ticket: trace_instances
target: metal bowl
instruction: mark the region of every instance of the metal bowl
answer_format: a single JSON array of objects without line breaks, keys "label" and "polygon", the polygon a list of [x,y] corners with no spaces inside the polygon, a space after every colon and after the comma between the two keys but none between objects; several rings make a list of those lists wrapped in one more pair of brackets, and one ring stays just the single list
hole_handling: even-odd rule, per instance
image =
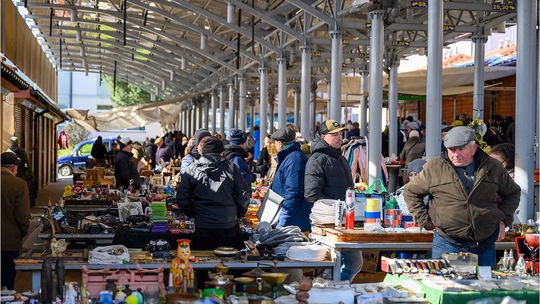
[{"label": "metal bowl", "polygon": [[263,280],[272,285],[275,285],[284,283],[288,276],[288,273],[265,273],[260,276],[264,279]]}]

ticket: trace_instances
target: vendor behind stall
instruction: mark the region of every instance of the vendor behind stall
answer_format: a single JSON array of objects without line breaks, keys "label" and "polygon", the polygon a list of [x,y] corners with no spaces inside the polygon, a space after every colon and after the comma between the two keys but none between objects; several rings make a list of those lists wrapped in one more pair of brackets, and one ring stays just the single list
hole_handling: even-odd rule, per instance
[{"label": "vendor behind stall", "polygon": [[[475,132],[470,128],[462,126],[451,129],[444,138],[444,144],[447,150],[441,157],[430,160],[424,167],[423,171],[413,180],[405,186],[404,196],[410,210],[419,225],[429,230],[435,230],[432,246],[432,258],[440,258],[443,253],[450,253],[469,252],[477,254],[479,265],[495,267],[495,241],[504,239],[505,233],[505,227],[512,225],[513,215],[518,205],[520,196],[520,189],[497,160],[491,158],[480,149],[475,142]],[[423,199],[428,194],[431,198],[429,205],[425,205]]]},{"label": "vendor behind stall", "polygon": [[16,176],[19,163],[17,156],[11,152],[5,152],[1,154],[1,220],[1,285],[9,290],[13,290],[16,273],[14,259],[19,256],[19,252],[22,247],[22,240],[28,232],[30,215],[29,193],[27,184],[24,180]]},{"label": "vendor behind stall", "polygon": [[116,184],[117,188],[127,189],[129,188],[131,180],[135,189],[140,189],[140,177],[135,164],[132,160],[133,154],[131,153],[133,144],[131,140],[127,136],[117,141],[119,145],[120,149],[115,159],[115,174]]},{"label": "vendor behind stall", "polygon": [[213,136],[204,141],[201,151],[202,156],[198,159],[182,174],[177,193],[177,201],[180,205],[180,210],[190,217],[194,218],[196,227],[195,232],[194,247],[203,250],[212,250],[221,246],[227,246],[239,249],[243,248],[238,219],[246,214],[251,195],[250,185],[246,184],[238,168],[223,157],[224,144]]}]

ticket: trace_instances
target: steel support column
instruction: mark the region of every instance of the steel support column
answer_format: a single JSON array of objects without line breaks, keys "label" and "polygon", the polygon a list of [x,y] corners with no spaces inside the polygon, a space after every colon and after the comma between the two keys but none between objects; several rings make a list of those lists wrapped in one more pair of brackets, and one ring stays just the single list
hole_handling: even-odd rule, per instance
[{"label": "steel support column", "polygon": [[208,96],[205,96],[203,103],[203,128],[210,129],[209,114],[209,103]]},{"label": "steel support column", "polygon": [[309,142],[312,138],[311,134],[310,117],[310,99],[311,77],[311,48],[305,45],[301,47],[301,98],[300,96],[301,102],[301,126],[300,130],[303,137]]},{"label": "steel support column", "polygon": [[341,122],[341,91],[342,57],[342,33],[338,31],[333,31],[330,33],[331,39],[331,78],[330,85],[331,83],[330,98],[330,118],[338,122]]},{"label": "steel support column", "polygon": [[294,124],[297,130],[299,130],[300,126],[299,116],[300,106],[300,99],[299,88],[295,88],[293,92],[294,100],[294,114],[293,112],[294,120]]},{"label": "steel support column", "polygon": [[390,68],[389,83],[388,99],[389,115],[389,156],[393,154],[398,156],[398,134],[399,130],[398,123],[398,75],[399,59],[395,57],[393,63]]},{"label": "steel support column", "polygon": [[516,106],[515,129],[517,131],[515,136],[515,175],[514,179],[521,188],[521,193],[518,217],[521,223],[525,223],[527,219],[533,218],[534,183],[532,178],[534,166],[534,131],[536,128],[533,110],[536,97],[537,74],[536,35],[537,1],[519,0],[517,4],[517,28],[518,40],[516,74]]},{"label": "steel support column", "polygon": [[263,140],[268,132],[267,124],[268,114],[267,116],[268,106],[268,69],[263,66],[259,68],[260,78],[260,109],[259,113],[260,121],[260,144],[259,148],[261,151],[264,147],[264,140]]},{"label": "steel support column", "polygon": [[275,96],[271,96],[270,100],[269,101],[269,134],[271,134],[274,132],[275,128],[274,129],[275,115]]},{"label": "steel support column", "polygon": [[278,128],[284,128],[286,125],[286,118],[287,112],[286,114],[287,104],[287,79],[286,62],[286,58],[277,58],[278,68]]},{"label": "steel support column", "polygon": [[427,85],[426,108],[426,156],[428,160],[439,156],[441,152],[441,136],[440,132],[442,117],[442,59],[443,37],[443,3],[440,1],[430,1],[428,7],[428,51]]},{"label": "steel support column", "polygon": [[228,85],[228,117],[227,128],[229,132],[233,129],[235,128],[234,119],[235,110],[234,93],[234,83],[232,80]]},{"label": "steel support column", "polygon": [[211,131],[212,129],[212,134],[216,134],[217,128],[217,116],[216,93],[217,92],[213,91],[211,93],[211,99],[212,117],[212,124]]},{"label": "steel support column", "polygon": [[220,110],[220,114],[219,118],[220,122],[220,133],[224,139],[225,135],[225,112],[226,108],[225,95],[224,88],[220,87],[222,88],[219,88],[219,94]]},{"label": "steel support column", "polygon": [[360,114],[359,112],[360,120],[360,136],[367,136],[368,131],[367,118],[367,114],[368,96],[367,98],[369,81],[368,80],[368,71],[361,71],[360,82]]},{"label": "steel support column", "polygon": [[243,131],[245,132],[246,130],[246,99],[247,91],[245,79],[244,77],[239,77],[239,103],[238,128]]},{"label": "steel support column", "polygon": [[381,176],[381,128],[382,122],[383,82],[383,40],[384,26],[383,22],[384,16],[384,11],[379,10],[369,12],[369,17],[372,22],[370,44],[370,80],[369,121],[370,125],[369,129],[368,162],[368,184],[372,183]]},{"label": "steel support column", "polygon": [[254,123],[255,119],[255,101],[253,100],[251,100],[250,105],[250,133],[253,134]]},{"label": "steel support column", "polygon": [[203,114],[204,104],[204,100],[200,99],[199,98],[197,105],[197,110],[198,114],[197,121],[197,129],[203,128]]},{"label": "steel support column", "polygon": [[191,134],[193,135],[197,129],[196,122],[197,124],[197,109],[195,104],[192,105],[191,118]]},{"label": "steel support column", "polygon": [[477,35],[472,37],[475,46],[474,69],[473,108],[472,117],[473,119],[477,118],[484,119],[484,83],[485,79],[484,75],[485,48],[485,44],[487,40],[487,37],[482,35]]}]

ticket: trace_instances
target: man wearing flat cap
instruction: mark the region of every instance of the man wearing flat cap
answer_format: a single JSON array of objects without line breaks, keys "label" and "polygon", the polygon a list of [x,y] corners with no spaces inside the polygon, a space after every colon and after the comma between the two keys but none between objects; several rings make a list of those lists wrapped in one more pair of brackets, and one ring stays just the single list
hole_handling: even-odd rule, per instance
[{"label": "man wearing flat cap", "polygon": [[5,152],[1,154],[1,220],[1,285],[9,290],[13,289],[16,274],[14,260],[19,256],[19,252],[22,247],[22,241],[28,232],[30,216],[29,192],[27,184],[24,180],[16,176],[19,163],[17,156],[11,152]]},{"label": "man wearing flat cap", "polygon": [[282,208],[278,220],[278,227],[290,226],[292,225],[300,227],[302,231],[311,231],[311,226],[309,216],[311,212],[312,203],[308,202],[304,197],[304,183],[305,167],[308,160],[300,148],[300,144],[296,142],[296,132],[289,128],[281,128],[273,133],[271,137],[274,141],[277,152],[277,168],[271,188],[273,191],[283,197]]},{"label": "man wearing flat cap", "polygon": [[[430,160],[417,177],[405,186],[404,196],[410,211],[419,225],[429,230],[435,230],[432,246],[432,256],[437,259],[444,253],[470,252],[478,255],[479,266],[496,266],[495,249],[495,242],[505,237],[505,228],[512,225],[513,215],[519,203],[520,189],[499,162],[491,158],[479,148],[475,142],[475,133],[470,127],[460,126],[451,129],[444,138],[445,151],[440,158]],[[431,198],[428,205],[424,205],[423,198],[427,194]]]}]

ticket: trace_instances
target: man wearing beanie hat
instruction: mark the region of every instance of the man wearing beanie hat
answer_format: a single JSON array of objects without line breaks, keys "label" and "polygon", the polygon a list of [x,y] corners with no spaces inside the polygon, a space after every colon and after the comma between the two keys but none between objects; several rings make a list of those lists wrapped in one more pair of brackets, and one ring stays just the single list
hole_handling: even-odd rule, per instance
[{"label": "man wearing beanie hat", "polygon": [[16,177],[19,163],[17,156],[11,152],[5,152],[1,154],[1,221],[1,285],[7,287],[7,289],[12,290],[14,286],[15,276],[16,273],[15,268],[14,259],[17,258],[22,247],[22,241],[28,232],[30,216],[30,211],[29,192],[27,184],[23,179]]},{"label": "man wearing beanie hat", "polygon": [[190,151],[182,160],[181,166],[181,170],[180,170],[182,174],[186,172],[188,167],[197,160],[199,159],[201,154],[200,151],[205,138],[209,138],[212,134],[206,129],[202,128],[197,130],[193,136]]},{"label": "man wearing beanie hat", "polygon": [[[444,145],[447,150],[441,157],[430,160],[419,175],[405,186],[404,196],[410,211],[419,225],[429,230],[435,230],[432,246],[432,258],[440,258],[443,253],[471,252],[478,255],[478,265],[495,267],[496,262],[495,251],[495,241],[505,237],[505,228],[512,225],[513,215],[519,203],[521,190],[497,160],[491,158],[480,149],[475,142],[475,132],[469,127],[459,126],[451,129],[444,138]],[[423,199],[428,194],[432,200],[425,206]]]},{"label": "man wearing beanie hat", "polygon": [[277,168],[271,188],[271,190],[283,197],[282,208],[278,220],[277,227],[292,226],[290,225],[298,226],[303,231],[311,231],[310,216],[312,204],[304,198],[304,184],[305,166],[307,162],[307,158],[300,148],[300,144],[295,141],[296,137],[296,132],[289,128],[283,128],[274,132],[271,137],[278,152],[277,157]]},{"label": "man wearing beanie hat", "polygon": [[229,136],[229,144],[225,148],[225,157],[239,169],[246,183],[246,184],[250,184],[254,180],[253,176],[250,171],[245,159],[249,156],[247,151],[245,149],[247,139],[245,133],[238,129],[231,129]]},{"label": "man wearing beanie hat", "polygon": [[227,246],[239,249],[244,248],[238,222],[238,218],[245,216],[251,195],[251,186],[245,183],[238,168],[221,156],[224,150],[223,143],[214,137],[207,137],[203,142],[200,149],[202,156],[191,165],[181,177],[181,181],[178,187],[176,201],[180,206],[180,210],[190,217],[194,217],[196,227],[193,247],[202,250],[212,250],[218,247]]},{"label": "man wearing beanie hat", "polygon": [[131,153],[133,145],[132,141],[127,137],[117,140],[120,148],[115,158],[115,171],[116,187],[120,189],[128,189],[131,183],[135,189],[140,189],[140,177],[136,165],[132,160],[133,154]]}]

